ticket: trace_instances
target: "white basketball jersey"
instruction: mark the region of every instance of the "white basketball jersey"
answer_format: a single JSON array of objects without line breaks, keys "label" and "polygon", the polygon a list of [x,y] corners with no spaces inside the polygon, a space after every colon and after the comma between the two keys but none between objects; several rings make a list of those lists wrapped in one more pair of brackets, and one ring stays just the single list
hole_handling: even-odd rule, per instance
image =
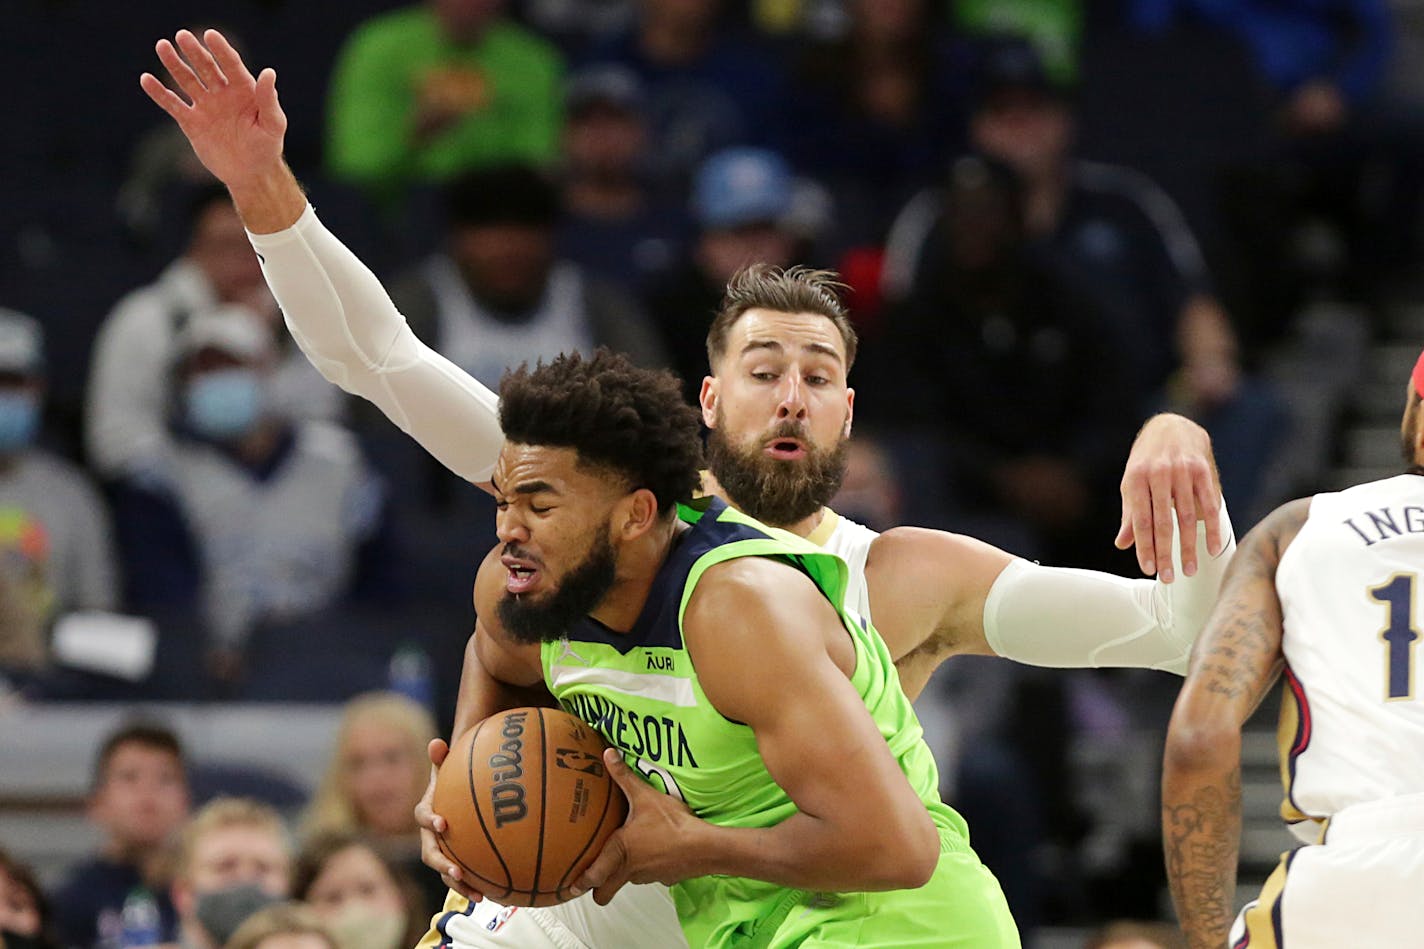
[{"label": "white basketball jersey", "polygon": [[873,624],[865,571],[870,546],[879,535],[876,531],[841,516],[828,508],[821,522],[807,539],[844,560],[849,567],[849,577],[844,606]]},{"label": "white basketball jersey", "polygon": [[1282,777],[1286,792],[1281,814],[1303,840],[1314,841],[1317,828],[1303,822],[1325,819],[1351,805],[1424,791],[1424,702],[1420,695],[1415,652],[1424,622],[1424,588],[1424,476],[1403,475],[1313,497],[1307,520],[1282,557],[1276,579],[1284,620],[1285,685],[1279,733]]}]

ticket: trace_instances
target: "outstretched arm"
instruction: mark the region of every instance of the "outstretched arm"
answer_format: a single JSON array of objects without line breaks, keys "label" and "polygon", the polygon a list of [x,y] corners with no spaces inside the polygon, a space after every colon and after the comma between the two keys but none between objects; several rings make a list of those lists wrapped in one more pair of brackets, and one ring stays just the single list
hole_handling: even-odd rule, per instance
[{"label": "outstretched arm", "polygon": [[1235,548],[1230,520],[1219,492],[1208,437],[1199,426],[1180,416],[1160,415],[1146,425],[1135,443],[1123,481],[1124,519],[1118,538],[1119,547],[1137,541],[1143,568],[1158,578],[1131,580],[1098,571],[1038,566],[968,537],[916,528],[898,528],[879,536],[870,549],[866,570],[873,622],[895,658],[903,689],[914,699],[943,659],[958,653],[1002,656],[1026,664],[1060,668],[1110,666],[1152,668],[1184,674],[1191,646],[1206,621]]},{"label": "outstretched arm", "polygon": [[1309,500],[1284,505],[1248,534],[1226,577],[1221,598],[1193,652],[1190,670],[1174,709],[1165,749],[1162,798],[1163,839],[1170,887],[1181,925],[1192,948],[1224,946],[1232,919],[1241,826],[1240,803],[1240,729],[1277,676],[1282,662],[1282,614],[1274,580],[1280,557],[1306,518]]},{"label": "outstretched arm", "polygon": [[183,93],[180,97],[147,72],[140,79],[145,92],[179,124],[203,164],[228,187],[296,343],[328,380],[372,402],[454,473],[478,485],[486,483],[502,442],[495,394],[418,340],[372,272],[320,224],[281,155],[287,122],[277,98],[274,70],[264,68],[256,79],[218,31],[205,32],[206,47],[189,31],[179,31],[175,44],[161,40],[156,52]]}]

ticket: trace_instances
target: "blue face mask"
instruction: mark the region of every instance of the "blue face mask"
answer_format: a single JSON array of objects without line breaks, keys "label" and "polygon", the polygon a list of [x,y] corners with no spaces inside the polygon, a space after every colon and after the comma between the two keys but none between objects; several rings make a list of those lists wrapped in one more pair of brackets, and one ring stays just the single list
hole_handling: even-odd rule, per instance
[{"label": "blue face mask", "polygon": [[263,398],[260,379],[254,371],[247,369],[223,369],[203,373],[190,380],[185,393],[185,421],[193,432],[203,437],[221,441],[240,437],[250,432],[261,418]]},{"label": "blue face mask", "polygon": [[39,423],[39,400],[32,392],[12,391],[0,391],[0,453],[17,451],[31,445],[37,432]]}]

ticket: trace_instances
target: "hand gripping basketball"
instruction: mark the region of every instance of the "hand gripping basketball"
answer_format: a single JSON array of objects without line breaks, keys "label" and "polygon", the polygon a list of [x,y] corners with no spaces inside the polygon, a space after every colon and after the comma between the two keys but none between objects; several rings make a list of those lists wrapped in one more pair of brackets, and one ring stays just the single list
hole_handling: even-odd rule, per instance
[{"label": "hand gripping basketball", "polygon": [[660,792],[625,764],[619,752],[610,748],[602,755],[609,774],[628,800],[628,818],[608,839],[601,852],[579,879],[574,889],[575,895],[592,888],[597,904],[606,905],[625,883],[661,883],[670,885],[700,874],[694,864],[698,851],[691,840],[702,823],[680,799]]}]

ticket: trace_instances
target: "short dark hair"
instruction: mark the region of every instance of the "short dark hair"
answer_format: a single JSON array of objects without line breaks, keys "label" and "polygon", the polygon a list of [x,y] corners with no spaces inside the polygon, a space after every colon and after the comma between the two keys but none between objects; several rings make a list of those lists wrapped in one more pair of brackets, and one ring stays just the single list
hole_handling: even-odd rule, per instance
[{"label": "short dark hair", "polygon": [[627,357],[600,346],[589,359],[577,353],[563,354],[530,370],[527,364],[505,373],[500,385],[500,422],[507,439],[515,443],[573,448],[582,462],[626,475],[634,487],[647,488],[657,498],[659,513],[668,513],[677,501],[690,499],[698,484],[702,456],[698,414],[682,397],[681,382],[669,371],[638,368]]},{"label": "short dark hair", "polygon": [[131,721],[107,736],[96,755],[92,775],[92,788],[97,791],[107,778],[107,769],[113,757],[122,746],[134,745],[171,754],[186,772],[186,763],[182,744],[174,731],[159,723],[148,721]]},{"label": "short dark hair", "polygon": [[453,178],[445,188],[445,209],[448,225],[455,227],[496,226],[510,224],[553,228],[561,214],[561,200],[557,187],[546,175],[529,164],[507,163],[468,171]]},{"label": "short dark hair", "polygon": [[748,310],[758,308],[784,313],[814,313],[825,317],[833,323],[845,342],[847,373],[854,361],[857,349],[857,334],[839,293],[847,288],[835,271],[795,266],[785,269],[761,263],[745,267],[737,272],[728,283],[718,310],[709,328],[706,342],[709,366],[714,367],[724,353],[731,328]]}]

